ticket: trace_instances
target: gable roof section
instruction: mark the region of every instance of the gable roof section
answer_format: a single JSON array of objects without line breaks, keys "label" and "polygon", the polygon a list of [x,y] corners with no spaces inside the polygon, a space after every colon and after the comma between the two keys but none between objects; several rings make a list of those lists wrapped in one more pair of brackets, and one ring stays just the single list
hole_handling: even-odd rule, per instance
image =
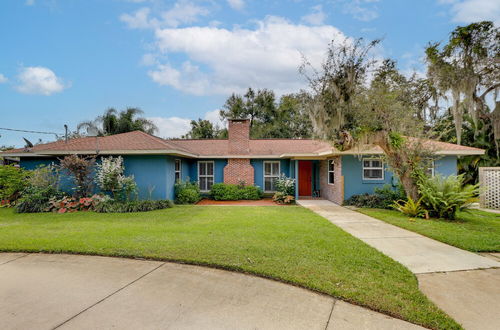
[{"label": "gable roof section", "polygon": [[[21,148],[8,151],[0,154],[6,156],[16,156],[20,157],[74,154],[97,154],[109,155],[116,154],[165,154],[197,158],[323,158],[336,155],[367,154],[383,154],[382,150],[378,146],[368,145],[361,146],[352,150],[342,152],[333,147],[330,143],[322,141],[309,139],[249,139],[249,153],[245,155],[229,154],[229,140],[195,140],[175,139],[167,140],[138,131],[114,135],[101,137],[88,137],[72,139],[67,142],[63,141],[58,141],[34,146],[29,152]],[[478,155],[483,154],[485,150],[430,140],[426,140],[424,144],[435,150],[436,154],[445,155]]]}]

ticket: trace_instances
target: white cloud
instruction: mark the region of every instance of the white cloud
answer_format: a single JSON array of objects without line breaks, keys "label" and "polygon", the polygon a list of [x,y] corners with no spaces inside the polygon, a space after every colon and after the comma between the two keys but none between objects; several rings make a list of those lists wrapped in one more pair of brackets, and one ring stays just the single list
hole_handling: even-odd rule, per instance
[{"label": "white cloud", "polygon": [[316,26],[296,25],[278,17],[268,17],[262,21],[257,21],[255,30],[236,27],[229,29],[210,27],[192,27],[173,29],[156,29],[157,47],[162,54],[182,53],[188,59],[178,67],[168,63],[159,65],[148,73],[158,84],[167,85],[185,92],[198,95],[217,94],[226,95],[235,92],[242,92],[250,86],[257,88],[271,88],[279,94],[298,90],[305,85],[298,73],[298,67],[302,61],[301,53],[305,55],[312,63],[317,65],[323,60],[328,43],[333,39],[345,38],[343,34],[333,26]]},{"label": "white cloud", "polygon": [[62,79],[56,76],[56,74],[50,69],[43,67],[24,67],[21,71],[17,78],[19,82],[18,86],[16,88],[19,92],[27,94],[36,94],[49,95],[60,92],[69,86],[63,83]]},{"label": "white cloud", "polygon": [[469,23],[486,20],[490,20],[496,23],[497,25],[500,24],[500,1],[496,0],[465,0],[461,1],[457,0],[440,0],[439,3],[446,5],[451,5],[451,10],[453,17],[452,19],[454,22]]},{"label": "white cloud", "polygon": [[241,10],[245,7],[245,3],[244,0],[227,0],[228,3],[230,7],[236,10]]},{"label": "white cloud", "polygon": [[301,16],[301,21],[313,25],[322,25],[324,22],[326,18],[326,14],[324,13],[321,5],[317,5],[317,6],[312,7],[312,12],[309,14],[302,17]]},{"label": "white cloud", "polygon": [[141,8],[131,14],[123,14],[120,16],[120,20],[126,23],[129,28],[138,29],[170,27],[177,27],[183,24],[196,22],[200,17],[208,15],[209,11],[204,7],[199,6],[187,0],[181,0],[176,2],[172,8],[166,11],[161,12],[157,17],[152,17],[151,9],[147,7]]},{"label": "white cloud", "polygon": [[2,74],[0,72],[0,84],[2,83],[6,83],[8,81],[7,77],[6,77]]},{"label": "white cloud", "polygon": [[190,130],[190,119],[177,117],[150,117],[146,118],[154,122],[158,128],[157,135],[161,137],[168,138],[180,137],[185,134]]},{"label": "white cloud", "polygon": [[352,15],[356,19],[362,21],[371,21],[379,16],[378,11],[374,3],[378,2],[378,0],[352,0],[346,2],[343,7],[343,12]]},{"label": "white cloud", "polygon": [[25,3],[25,5],[30,6],[36,5],[35,4],[35,0],[26,0]]},{"label": "white cloud", "polygon": [[[155,123],[158,128],[157,135],[162,137],[169,138],[176,138],[180,137],[190,131],[191,127],[190,123],[192,119],[186,118],[177,117],[151,117],[147,118]],[[220,127],[225,127],[224,123],[220,121],[219,110],[209,111],[210,112],[205,113],[204,118],[205,119]]]}]

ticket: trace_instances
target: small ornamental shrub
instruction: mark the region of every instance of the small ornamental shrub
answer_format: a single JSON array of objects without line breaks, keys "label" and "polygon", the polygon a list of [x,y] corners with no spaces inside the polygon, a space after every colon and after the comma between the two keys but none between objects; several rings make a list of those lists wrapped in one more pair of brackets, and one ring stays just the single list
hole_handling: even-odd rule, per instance
[{"label": "small ornamental shrub", "polygon": [[28,184],[33,187],[42,189],[50,186],[58,188],[59,184],[60,175],[59,174],[59,167],[52,164],[50,165],[43,165],[38,167],[34,170],[32,170],[28,179]]},{"label": "small ornamental shrub", "polygon": [[95,208],[95,212],[106,213],[120,213],[139,212],[143,212],[156,210],[169,208],[173,207],[173,203],[169,200],[154,200],[132,201],[124,202],[126,201],[115,201],[111,200],[98,204]]},{"label": "small ornamental shrub", "polygon": [[275,182],[276,191],[279,192],[283,193],[285,195],[294,196],[295,192],[295,179],[286,177],[283,173]]},{"label": "small ornamental shrub", "polygon": [[23,192],[23,196],[18,202],[15,207],[15,211],[18,213],[28,213],[47,212],[48,210],[49,204],[52,199],[59,199],[63,198],[64,194],[52,186],[41,188],[32,186],[27,188]]},{"label": "small ornamental shrub", "polygon": [[412,198],[408,198],[407,202],[402,200],[394,202],[395,203],[391,206],[395,209],[408,216],[413,217],[422,217],[429,218],[429,217],[428,213],[421,204],[421,199],[415,202]]},{"label": "small ornamental shrub", "polygon": [[26,180],[29,174],[26,170],[9,165],[0,165],[0,200],[2,203],[2,205],[14,205],[17,199],[20,198],[22,192],[28,184]]},{"label": "small ornamental shrub", "polygon": [[223,201],[232,200],[256,200],[261,199],[263,194],[261,189],[256,186],[247,186],[240,184],[240,185],[220,183],[212,184],[212,188],[210,192],[211,197],[215,200],[225,200]]},{"label": "small ornamental shrub", "polygon": [[455,219],[457,212],[468,208],[472,203],[476,202],[479,191],[479,185],[463,185],[464,179],[463,175],[443,177],[439,175],[432,177],[427,177],[421,176],[418,185],[421,196],[422,204],[431,216],[440,218],[451,219]]},{"label": "small ornamental shrub", "polygon": [[295,200],[294,196],[288,195],[282,192],[276,192],[273,197],[273,201],[274,201],[279,204],[290,204],[295,202]]},{"label": "small ornamental shrub", "polygon": [[349,198],[350,199],[345,200],[343,204],[352,206],[369,208],[373,208],[392,209],[392,205],[397,201],[406,201],[406,196],[403,189],[399,187],[399,185],[397,189],[392,189],[390,185],[384,185],[384,188],[376,188],[373,194],[367,194],[369,193],[354,195]]},{"label": "small ornamental shrub", "polygon": [[61,199],[53,198],[49,201],[49,204],[45,211],[50,211],[60,213],[69,213],[79,211],[90,211],[95,209],[99,204],[104,203],[111,200],[110,196],[96,194],[91,197],[87,197],[75,198],[66,196]]},{"label": "small ornamental shrub", "polygon": [[97,184],[102,191],[111,193],[114,199],[126,200],[128,201],[132,195],[137,193],[137,184],[136,184],[133,176],[124,176],[124,170],[123,159],[121,156],[115,157],[111,156],[107,158],[102,158],[101,163],[96,165],[96,176],[95,180]]},{"label": "small ornamental shrub", "polygon": [[60,162],[60,167],[71,175],[73,179],[75,186],[74,191],[74,197],[77,198],[90,196],[93,186],[93,181],[92,172],[94,168],[95,162],[95,157],[80,157],[76,155],[70,155],[63,158]]},{"label": "small ornamental shrub", "polygon": [[175,204],[192,204],[196,203],[201,200],[201,195],[199,187],[196,182],[183,181],[179,181],[174,185],[175,199]]}]

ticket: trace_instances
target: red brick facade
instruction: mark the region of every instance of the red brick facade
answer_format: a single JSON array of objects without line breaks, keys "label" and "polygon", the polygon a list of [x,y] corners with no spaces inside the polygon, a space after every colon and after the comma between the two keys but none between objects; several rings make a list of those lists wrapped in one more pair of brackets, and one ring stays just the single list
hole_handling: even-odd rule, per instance
[{"label": "red brick facade", "polygon": [[250,119],[241,119],[236,120],[228,120],[228,130],[229,152],[230,155],[248,155],[250,151],[249,149],[250,129]]},{"label": "red brick facade", "polygon": [[[248,155],[250,151],[249,149],[250,131],[250,120],[246,119],[239,120],[228,120],[228,127],[229,155]],[[250,162],[250,158],[229,158],[227,164],[224,169],[224,182],[231,184],[239,184],[243,182],[247,185],[254,185],[254,169]]]},{"label": "red brick facade", "polygon": [[[342,170],[342,164],[341,157],[333,157],[326,160],[321,160],[319,168],[320,174],[319,173],[320,181],[321,197],[329,200],[333,202],[338,204],[342,204],[344,197],[343,181]],[[334,184],[328,184],[328,161],[334,159],[335,170],[334,175]]]},{"label": "red brick facade", "polygon": [[227,164],[224,169],[224,183],[235,184],[239,184],[243,182],[246,185],[254,185],[254,168],[250,163],[250,159],[230,158]]}]

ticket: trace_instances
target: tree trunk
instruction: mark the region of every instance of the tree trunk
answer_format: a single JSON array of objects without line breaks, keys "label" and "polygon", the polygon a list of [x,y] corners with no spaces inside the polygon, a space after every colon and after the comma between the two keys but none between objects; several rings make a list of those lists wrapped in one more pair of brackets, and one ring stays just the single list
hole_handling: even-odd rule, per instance
[{"label": "tree trunk", "polygon": [[404,188],[407,196],[408,197],[415,201],[419,200],[419,194],[417,185],[415,183],[413,178],[410,173],[403,173],[403,174],[399,176],[400,181]]}]

